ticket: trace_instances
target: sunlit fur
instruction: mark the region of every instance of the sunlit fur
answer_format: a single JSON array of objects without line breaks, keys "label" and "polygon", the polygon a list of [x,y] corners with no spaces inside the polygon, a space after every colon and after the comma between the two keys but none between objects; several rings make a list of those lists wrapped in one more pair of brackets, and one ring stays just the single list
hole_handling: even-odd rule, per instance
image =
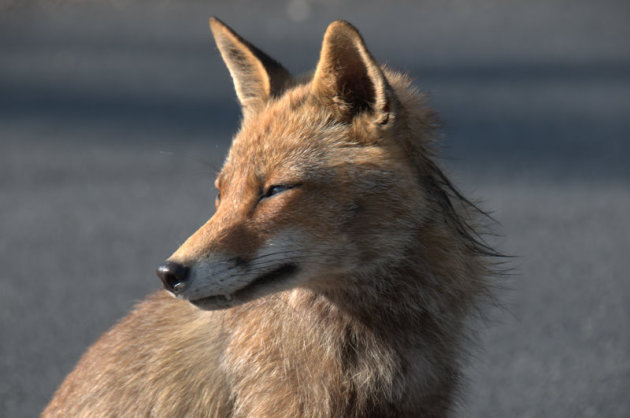
[{"label": "sunlit fur", "polygon": [[[259,296],[222,310],[206,310],[161,291],[148,298],[90,348],[53,397],[44,416],[174,416],[305,417],[448,416],[453,407],[460,378],[461,362],[470,342],[467,324],[488,296],[495,252],[483,242],[478,222],[482,214],[456,191],[433,160],[435,118],[407,77],[375,65],[356,30],[346,22],[334,22],[327,30],[319,65],[312,79],[270,81],[260,65],[233,73],[240,97],[247,97],[245,117],[217,181],[222,196],[215,215],[178,249],[170,259],[195,268],[196,263],[211,263],[214,257],[255,259],[279,232],[292,237],[293,249],[273,256],[274,263],[292,261],[300,267],[287,288],[262,289]],[[261,190],[273,183],[299,183],[299,187],[260,201]],[[244,48],[221,22],[215,21],[213,31],[223,33],[230,49]],[[361,71],[362,80],[345,73],[351,86],[339,92],[339,71]],[[355,63],[344,68],[334,66],[350,54]],[[269,85],[283,85],[284,89],[269,93]],[[216,292],[215,284],[197,292]],[[238,63],[257,58],[250,53]],[[353,102],[352,94],[364,95]]]}]

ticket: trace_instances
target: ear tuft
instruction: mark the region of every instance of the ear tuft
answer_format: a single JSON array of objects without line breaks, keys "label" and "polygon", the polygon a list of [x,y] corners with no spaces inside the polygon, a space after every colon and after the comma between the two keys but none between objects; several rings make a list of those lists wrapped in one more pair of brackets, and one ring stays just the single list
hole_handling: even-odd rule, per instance
[{"label": "ear tuft", "polygon": [[368,51],[362,38],[356,28],[346,21],[335,21],[329,25],[325,33],[319,60],[312,82],[312,95],[328,104],[336,107],[338,116],[345,120],[350,120],[357,114],[364,111],[370,111],[374,113],[377,123],[384,124],[388,122],[393,93],[380,67]]},{"label": "ear tuft", "polygon": [[215,41],[232,77],[237,95],[245,116],[258,111],[271,97],[280,95],[291,78],[290,73],[276,61],[245,40],[232,29],[216,17],[211,17],[209,22]]}]

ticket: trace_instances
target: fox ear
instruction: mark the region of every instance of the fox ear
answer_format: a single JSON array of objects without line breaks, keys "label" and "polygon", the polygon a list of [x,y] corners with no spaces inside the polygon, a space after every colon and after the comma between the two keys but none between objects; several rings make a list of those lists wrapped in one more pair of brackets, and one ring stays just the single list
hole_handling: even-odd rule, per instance
[{"label": "fox ear", "polygon": [[390,119],[391,106],[394,99],[393,92],[380,67],[368,51],[360,34],[351,24],[345,21],[335,21],[328,26],[324,36],[319,62],[313,77],[312,86],[312,94],[325,103],[336,108],[339,117],[343,120],[349,121],[358,113],[364,111],[371,111],[374,115],[374,122],[385,125]]},{"label": "fox ear", "polygon": [[209,23],[217,46],[228,68],[234,83],[235,89],[245,117],[258,111],[267,101],[270,97],[280,95],[291,77],[290,73],[280,64],[242,38],[229,27],[217,18],[212,16]]}]

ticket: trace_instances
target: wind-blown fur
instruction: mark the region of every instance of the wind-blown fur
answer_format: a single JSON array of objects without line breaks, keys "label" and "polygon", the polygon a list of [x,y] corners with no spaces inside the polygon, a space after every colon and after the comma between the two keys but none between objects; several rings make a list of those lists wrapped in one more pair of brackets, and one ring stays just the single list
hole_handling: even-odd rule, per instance
[{"label": "wind-blown fur", "polygon": [[[305,417],[448,416],[460,381],[460,366],[469,341],[467,323],[489,294],[495,251],[482,241],[479,221],[484,215],[454,188],[433,160],[435,117],[406,76],[376,65],[355,29],[344,21],[331,24],[325,36],[320,62],[312,78],[298,81],[216,19],[212,29],[234,79],[246,115],[217,183],[222,195],[215,215],[170,258],[194,268],[201,284],[177,300],[163,290],[151,296],[91,347],[58,390],[43,416],[174,416]],[[221,292],[209,296],[208,271],[238,277],[245,263],[251,271],[262,271],[279,259],[295,264],[297,273],[280,283],[264,284],[262,290],[223,299]],[[295,185],[272,199],[257,196],[276,177]],[[228,253],[242,258],[233,266],[219,257]]]}]

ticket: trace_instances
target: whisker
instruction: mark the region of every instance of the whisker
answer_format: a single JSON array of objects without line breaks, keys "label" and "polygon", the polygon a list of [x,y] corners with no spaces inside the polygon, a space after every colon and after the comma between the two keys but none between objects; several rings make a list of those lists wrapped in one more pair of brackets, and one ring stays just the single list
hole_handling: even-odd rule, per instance
[{"label": "whisker", "polygon": [[[256,279],[254,277],[248,281],[244,280],[238,280],[239,278],[244,279],[246,275],[242,272],[238,273],[231,274],[221,278],[221,281],[231,281],[237,277],[237,279],[233,284],[237,284],[241,282],[248,284]],[[269,272],[263,268],[258,268],[255,270],[251,270],[246,273],[257,273],[264,274]],[[198,293],[204,293],[205,290],[213,286],[200,286],[197,290]],[[311,263],[307,260],[299,262],[302,264],[307,264]]]},{"label": "whisker", "polygon": [[302,249],[298,250],[283,250],[271,253],[264,254],[260,256],[255,257],[249,260],[250,262],[255,261],[272,256],[273,256],[281,254],[302,253],[309,252]]},{"label": "whisker", "polygon": [[[250,270],[254,268],[258,268],[265,267],[271,265],[277,264],[281,264],[283,260],[266,260],[266,261],[255,263],[249,263]],[[320,256],[320,254],[302,254],[304,255],[294,256],[286,260],[289,261],[297,260],[297,261],[311,258],[315,258]]]},{"label": "whisker", "polygon": [[[297,257],[293,256],[292,259],[299,259],[303,257],[314,256],[318,256],[321,254],[319,252],[299,250],[290,250],[286,251],[280,251],[273,253],[266,254],[253,258],[247,262],[249,267],[254,266],[254,267],[263,265],[259,260],[273,256],[284,254],[288,255],[298,253],[303,255]],[[223,265],[224,269],[215,272],[214,274],[223,274],[231,270],[235,269],[239,269],[242,267],[235,265],[231,264],[230,261],[225,260],[218,263]],[[272,264],[276,262],[276,260],[270,260],[269,262]]]},{"label": "whisker", "polygon": [[[221,278],[221,281],[230,280],[237,277],[246,275],[244,273],[253,274],[261,273],[263,274],[267,272],[265,267],[271,266],[277,263],[269,262],[271,263],[267,263],[255,266],[255,269],[250,269],[245,272],[243,271],[235,272],[232,274],[227,275]],[[309,262],[309,257],[305,257],[298,258],[301,264],[317,264]]]}]

